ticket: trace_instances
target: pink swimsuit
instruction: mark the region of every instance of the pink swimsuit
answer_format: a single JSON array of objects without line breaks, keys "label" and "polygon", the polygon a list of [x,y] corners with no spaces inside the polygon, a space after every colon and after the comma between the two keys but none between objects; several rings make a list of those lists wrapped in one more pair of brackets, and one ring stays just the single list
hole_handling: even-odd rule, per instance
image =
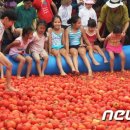
[{"label": "pink swimsuit", "polygon": [[96,42],[97,37],[96,33],[91,36],[90,35],[86,33],[86,35],[88,39],[92,46],[93,48],[94,45],[95,40]]}]

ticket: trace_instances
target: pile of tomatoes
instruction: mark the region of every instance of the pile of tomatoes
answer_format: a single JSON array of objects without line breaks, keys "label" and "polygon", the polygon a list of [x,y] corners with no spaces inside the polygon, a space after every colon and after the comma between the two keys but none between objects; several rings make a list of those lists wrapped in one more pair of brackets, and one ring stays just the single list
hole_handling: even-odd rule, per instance
[{"label": "pile of tomatoes", "polygon": [[81,74],[80,76],[68,74],[68,75],[63,77],[58,75],[40,77],[36,76],[32,76],[28,78],[19,79],[19,80],[14,77],[12,78],[14,86],[18,88],[20,92],[12,92],[4,91],[4,84],[0,81],[0,130],[130,130],[130,122],[125,120],[123,121],[114,121],[116,120],[109,121],[108,118],[104,121],[102,121],[102,115],[105,110],[114,110],[112,111],[121,110],[130,110],[130,70],[123,73],[119,72],[112,73],[108,72],[100,72],[94,73],[93,78],[88,77],[87,74]]}]

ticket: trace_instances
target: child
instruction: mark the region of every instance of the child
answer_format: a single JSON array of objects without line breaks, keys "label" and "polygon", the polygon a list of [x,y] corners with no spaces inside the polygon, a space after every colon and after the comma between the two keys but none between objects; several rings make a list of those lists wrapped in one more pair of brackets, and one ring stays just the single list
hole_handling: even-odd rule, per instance
[{"label": "child", "polygon": [[96,21],[93,19],[89,19],[88,21],[88,25],[86,29],[85,28],[86,34],[86,35],[93,48],[93,51],[95,51],[99,53],[104,59],[104,63],[105,63],[109,62],[107,61],[106,57],[103,52],[99,46],[94,44],[97,38],[99,41],[104,41],[105,39],[100,37],[100,36],[96,28]]},{"label": "child", "polygon": [[15,41],[8,45],[5,50],[6,51],[10,49],[9,54],[14,60],[19,62],[18,68],[17,71],[17,77],[18,79],[22,78],[21,76],[21,72],[23,67],[26,61],[28,63],[27,68],[26,78],[28,78],[30,74],[32,66],[32,59],[28,54],[27,55],[25,51],[29,43],[31,43],[33,38],[33,29],[29,27],[30,28],[23,28],[22,36],[19,37],[15,39]]},{"label": "child", "polygon": [[[10,10],[8,10],[4,12],[1,17],[0,22],[0,43],[1,45],[1,41],[3,36],[4,30],[11,27],[11,25],[12,27],[15,21],[16,21],[17,17],[14,11]],[[10,91],[18,91],[18,90],[11,86],[11,79],[12,69],[12,65],[10,61],[3,55],[4,54],[0,52],[0,64],[4,65],[5,67],[6,65],[6,89]],[[1,47],[0,45],[0,49],[1,51]]]},{"label": "child", "polygon": [[65,29],[61,28],[61,18],[59,16],[55,16],[53,19],[52,23],[53,25],[53,27],[48,29],[49,37],[49,53],[52,53],[56,58],[58,67],[60,71],[61,75],[66,75],[66,74],[63,69],[61,61],[61,56],[62,54],[65,58],[67,62],[71,68],[72,72],[75,72],[75,69],[72,62],[70,57],[68,53],[65,48],[66,48],[65,41],[64,30]]},{"label": "child", "polygon": [[106,50],[108,51],[110,58],[110,68],[111,72],[114,72],[114,60],[115,58],[114,54],[119,54],[119,55],[121,58],[121,69],[122,73],[125,69],[124,70],[125,64],[125,55],[122,48],[122,44],[125,36],[124,32],[123,34],[120,26],[115,26],[112,33],[109,34],[105,40],[105,42]]},{"label": "child", "polygon": [[71,18],[72,8],[71,4],[72,0],[62,0],[61,3],[61,5],[58,11],[58,15],[61,17],[62,23],[62,27],[65,29],[70,25],[66,22]]},{"label": "child", "polygon": [[[86,49],[83,44],[82,38],[84,38],[84,39],[86,43],[86,44],[90,45],[88,40],[86,39],[85,34],[83,28],[81,28],[81,20],[79,16],[74,16],[68,21],[71,25],[71,27],[68,27],[66,31],[66,44],[68,45],[67,50],[70,51],[70,52],[73,58],[73,62],[77,72],[79,72],[78,67],[78,52],[79,54],[83,60],[85,64],[88,69],[88,72],[89,76],[92,76],[92,70],[89,62],[86,56]],[[69,49],[70,47],[70,50]]]},{"label": "child", "polygon": [[85,0],[84,3],[85,3],[84,8],[82,8],[79,12],[79,16],[81,19],[82,26],[86,27],[88,25],[88,21],[90,17],[91,18],[95,20],[97,23],[97,16],[95,11],[92,7],[94,3],[95,4],[93,0]]},{"label": "child", "polygon": [[[46,28],[46,24],[43,20],[39,20],[37,24],[37,30],[38,31],[34,32],[34,40],[30,45],[30,50],[33,58],[35,59],[38,72],[39,76],[44,76],[44,71],[47,65],[48,61],[48,55],[44,48],[45,40],[46,40],[44,35]],[[40,61],[41,57],[44,61],[41,69],[40,65]]]}]

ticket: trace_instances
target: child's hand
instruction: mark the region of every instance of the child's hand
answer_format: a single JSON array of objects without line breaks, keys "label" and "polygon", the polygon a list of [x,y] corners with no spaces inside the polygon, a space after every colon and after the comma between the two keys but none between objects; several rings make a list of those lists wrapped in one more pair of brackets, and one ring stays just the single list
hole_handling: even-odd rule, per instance
[{"label": "child's hand", "polygon": [[102,42],[106,39],[104,38],[103,38],[98,39]]},{"label": "child's hand", "polygon": [[123,31],[121,35],[124,37],[126,35],[125,31],[124,33]]},{"label": "child's hand", "polygon": [[104,47],[102,49],[104,53],[106,50],[106,48]]},{"label": "child's hand", "polygon": [[85,44],[81,44],[80,47],[86,47],[86,45]]}]

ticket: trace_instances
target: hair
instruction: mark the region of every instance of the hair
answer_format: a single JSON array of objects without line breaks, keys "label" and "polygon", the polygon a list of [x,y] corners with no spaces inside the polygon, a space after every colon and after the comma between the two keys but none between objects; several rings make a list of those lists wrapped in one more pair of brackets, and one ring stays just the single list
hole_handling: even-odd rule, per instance
[{"label": "hair", "polygon": [[93,19],[89,18],[88,23],[88,27],[94,28],[95,26],[96,28],[96,21]]},{"label": "hair", "polygon": [[29,2],[27,1],[33,2],[35,0],[23,0],[23,2]]},{"label": "hair", "polygon": [[66,22],[69,24],[75,24],[78,20],[79,19],[81,18],[77,15],[73,16]]},{"label": "hair", "polygon": [[25,27],[24,29],[23,27],[22,36],[24,37],[34,31],[33,30],[31,27]]},{"label": "hair", "polygon": [[60,19],[61,23],[62,22],[61,17],[59,15],[55,15],[52,20],[52,27],[54,27],[53,24],[56,18]]},{"label": "hair", "polygon": [[47,25],[47,23],[43,20],[38,20],[37,23],[37,27],[40,25],[42,25],[46,27]]},{"label": "hair", "polygon": [[118,33],[122,33],[122,28],[119,26],[114,26],[113,31],[113,33],[118,34]]},{"label": "hair", "polygon": [[1,17],[1,19],[5,19],[3,18],[8,17],[9,20],[16,21],[17,19],[17,15],[15,11],[11,9],[7,9],[9,10],[4,11]]}]

